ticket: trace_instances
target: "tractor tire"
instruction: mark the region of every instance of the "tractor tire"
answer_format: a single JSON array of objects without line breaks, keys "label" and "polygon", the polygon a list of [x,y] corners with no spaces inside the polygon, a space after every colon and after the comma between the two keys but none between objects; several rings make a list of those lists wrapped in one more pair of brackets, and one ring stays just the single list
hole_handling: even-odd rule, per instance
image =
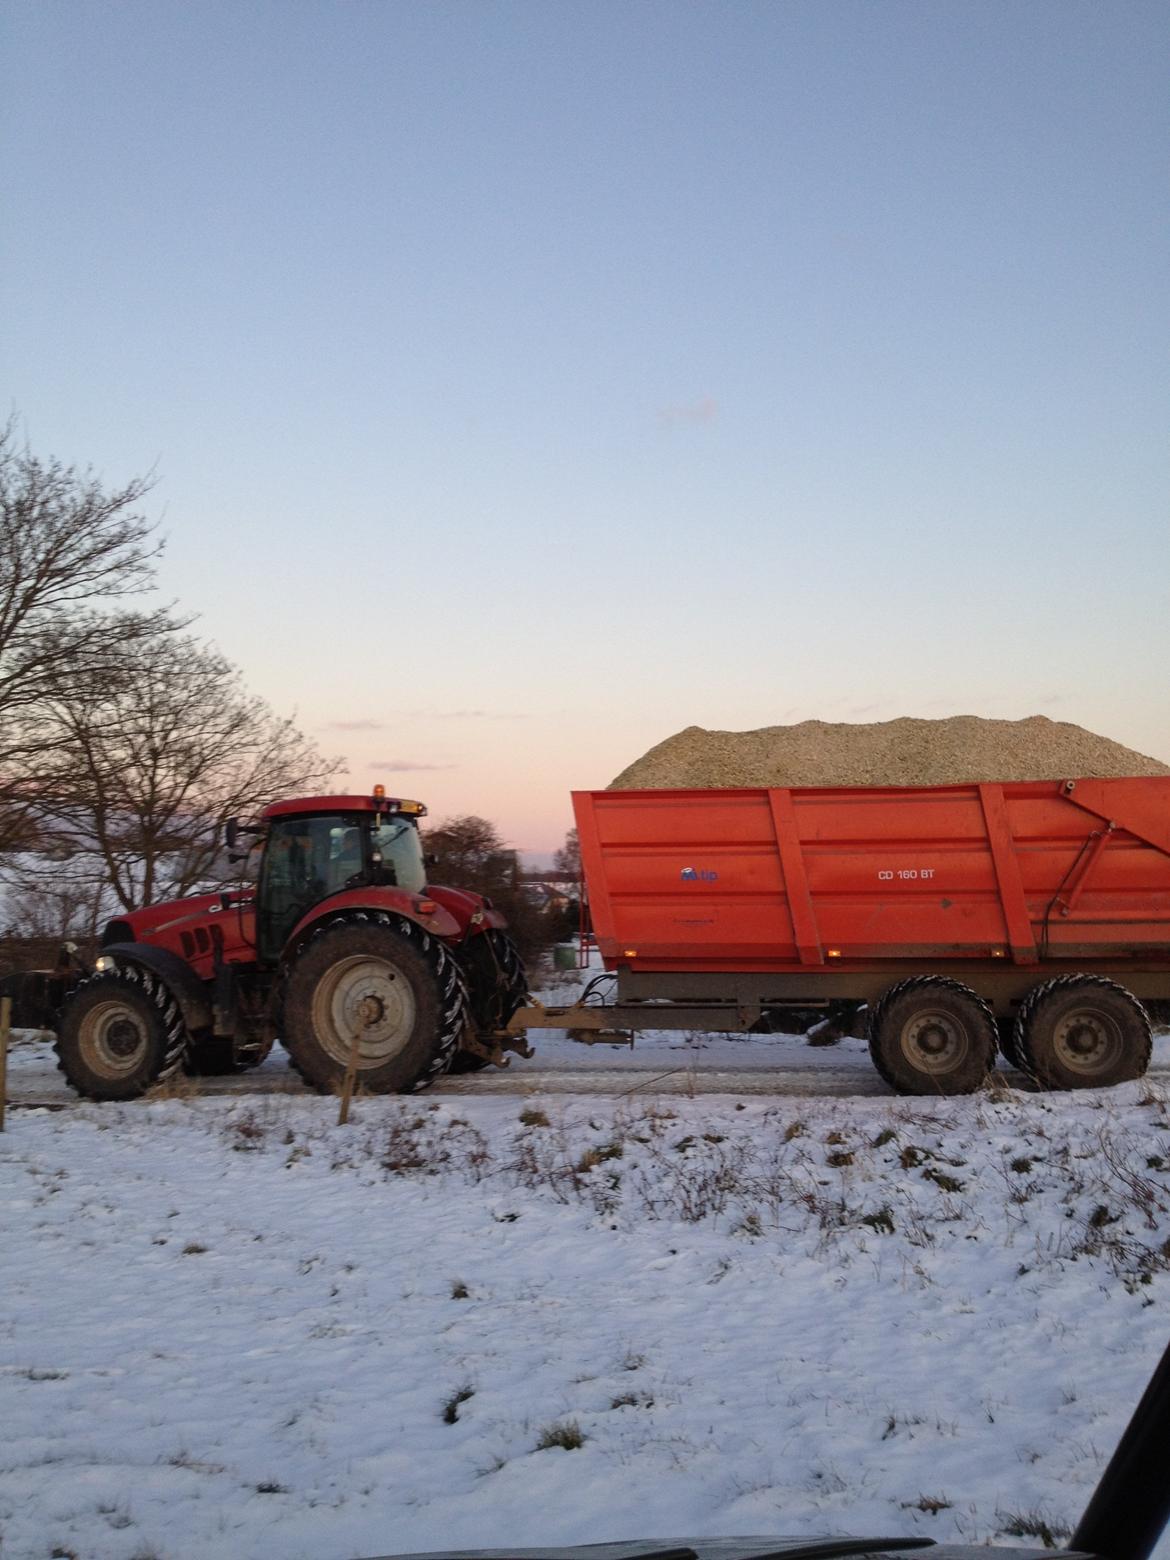
[{"label": "tractor tire", "polygon": [[165,984],[152,971],[132,964],[120,964],[81,983],[62,1014],[55,1045],[59,1068],[76,1091],[84,1096],[100,1100],[125,1100],[139,1097],[150,1088],[175,1076],[184,1064],[189,1041],[178,1004]]},{"label": "tractor tire", "polygon": [[[472,1016],[476,1028],[482,1031],[505,1027],[517,1009],[528,1002],[529,996],[526,968],[514,943],[505,931],[493,928],[482,934],[469,947],[476,951],[482,947],[491,957],[469,960],[465,966]],[[466,1074],[479,1071],[491,1065],[490,1060],[466,1049],[458,1049],[449,1069],[452,1074]]]},{"label": "tractor tire", "polygon": [[869,1043],[872,1060],[881,1077],[898,1093],[917,1095],[956,1095],[974,1092],[984,1084],[994,1064],[998,1035],[993,1010],[974,992],[956,981],[940,976],[924,976],[901,981],[888,990],[870,1012]]},{"label": "tractor tire", "polygon": [[1082,974],[1058,977],[1033,988],[1021,1006],[1016,1023],[1014,1042],[1022,1068],[1044,1088],[1062,1090],[1091,1087],[1106,1087],[1143,1077],[1149,1063],[1152,1045],[1150,1021],[1140,1002],[1122,986],[1106,977]]},{"label": "tractor tire", "polygon": [[459,970],[443,944],[407,918],[379,912],[360,912],[332,919],[315,932],[296,955],[285,986],[283,1043],[295,1070],[311,1085],[327,1093],[339,1088],[348,1067],[354,1035],[359,1036],[357,1088],[373,1093],[413,1092],[423,1088],[447,1070],[469,1020],[466,992]]}]

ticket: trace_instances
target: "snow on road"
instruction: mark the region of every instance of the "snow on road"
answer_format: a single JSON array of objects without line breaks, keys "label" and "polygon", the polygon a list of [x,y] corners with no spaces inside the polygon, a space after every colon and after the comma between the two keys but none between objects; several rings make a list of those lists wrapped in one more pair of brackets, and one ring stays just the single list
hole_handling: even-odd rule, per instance
[{"label": "snow on road", "polygon": [[350,1128],[335,1127],[336,1102],[299,1094],[14,1111],[0,1142],[0,1556],[339,1558],[442,1547],[584,1542],[641,1535],[850,1531],[1029,1544],[1074,1522],[1170,1330],[1170,1109],[1158,1083],[1069,1096],[1008,1094],[951,1100],[456,1096],[361,1100]]},{"label": "snow on road", "polygon": [[[693,1035],[668,1031],[639,1032],[635,1045],[585,1044],[568,1039],[561,1031],[529,1031],[536,1055],[530,1059],[513,1057],[508,1068],[442,1078],[432,1088],[437,1095],[531,1094],[549,1091],[617,1096],[663,1092],[682,1095],[712,1093],[893,1096],[873,1067],[866,1041],[848,1037],[831,1046],[814,1046],[802,1035]],[[49,1038],[28,1032],[12,1050],[9,1067],[10,1098],[19,1103],[74,1105],[77,1097],[60,1074]],[[192,1092],[238,1095],[307,1092],[303,1084],[279,1044],[260,1067],[239,1076],[189,1080]],[[1155,1035],[1150,1077],[1159,1084],[1170,1083],[1170,1032]]]},{"label": "snow on road", "polygon": [[[579,1044],[557,1031],[534,1031],[529,1034],[537,1055],[529,1060],[513,1056],[509,1067],[441,1078],[433,1088],[437,1094],[534,1093],[553,1088],[563,1091],[610,1094],[660,1089],[671,1092],[844,1092],[889,1095],[890,1091],[873,1069],[865,1042],[848,1038],[831,1047],[810,1047],[802,1036],[687,1036],[664,1031],[641,1033],[635,1046]],[[58,1069],[50,1038],[28,1033],[10,1055],[10,1097],[19,1103],[72,1105],[77,1098]],[[238,1076],[189,1080],[192,1092],[243,1095],[307,1091],[279,1044],[260,1067]]]}]

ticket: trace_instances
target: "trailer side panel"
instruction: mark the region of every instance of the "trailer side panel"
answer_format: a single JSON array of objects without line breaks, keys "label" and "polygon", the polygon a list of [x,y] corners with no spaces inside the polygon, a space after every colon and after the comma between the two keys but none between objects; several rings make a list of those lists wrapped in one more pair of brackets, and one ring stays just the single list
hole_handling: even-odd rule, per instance
[{"label": "trailer side panel", "polygon": [[573,793],[595,933],[607,967],[649,971],[840,971],[864,966],[1007,962],[1025,970],[1071,960],[1084,969],[1113,968],[1127,960],[1170,971],[1170,777],[993,784],[940,787],[613,791]]}]

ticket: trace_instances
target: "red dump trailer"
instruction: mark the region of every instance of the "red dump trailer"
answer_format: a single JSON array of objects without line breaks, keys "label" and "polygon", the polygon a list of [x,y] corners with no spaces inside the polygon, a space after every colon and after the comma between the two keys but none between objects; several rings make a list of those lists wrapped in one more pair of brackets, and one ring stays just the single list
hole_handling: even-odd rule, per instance
[{"label": "red dump trailer", "polygon": [[894,1088],[907,1093],[963,1093],[980,1086],[995,1064],[996,1049],[1046,1087],[1102,1086],[1141,1076],[1148,1063],[1152,1034],[1144,1003],[1170,998],[1170,776],[915,787],[577,791],[573,798],[593,927],[606,970],[616,975],[616,992],[566,1009],[525,1008],[513,1026],[553,1024],[588,1040],[651,1027],[742,1031],[782,1021],[785,1012],[821,1014],[844,1027],[863,1013],[875,1066]]}]

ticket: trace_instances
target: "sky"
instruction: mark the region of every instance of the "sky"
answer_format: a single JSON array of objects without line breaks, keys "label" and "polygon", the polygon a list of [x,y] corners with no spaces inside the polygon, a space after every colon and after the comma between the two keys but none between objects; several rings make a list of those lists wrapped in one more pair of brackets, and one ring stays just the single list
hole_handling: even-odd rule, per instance
[{"label": "sky", "polygon": [[1160,3],[719,0],[241,3],[6,0],[0,12],[0,409],[16,413],[32,449],[93,467],[112,483],[154,470],[149,509],[168,539],[159,582],[271,703],[348,764],[348,785],[422,797],[435,815],[485,814],[522,850],[548,852],[571,824],[569,790],[602,786],[650,746],[689,724],[737,730],[807,718],[867,720],[963,713],[1073,720],[1170,762],[1166,155],[1170,130],[1170,9]]}]

